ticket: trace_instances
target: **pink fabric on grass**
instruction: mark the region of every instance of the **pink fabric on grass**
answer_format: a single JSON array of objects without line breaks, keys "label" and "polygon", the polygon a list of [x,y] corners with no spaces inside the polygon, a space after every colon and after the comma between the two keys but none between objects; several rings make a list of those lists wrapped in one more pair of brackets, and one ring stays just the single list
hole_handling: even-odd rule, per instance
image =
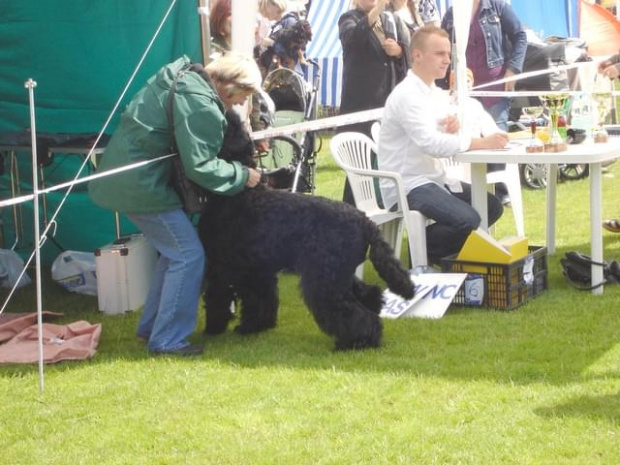
[{"label": "pink fabric on grass", "polygon": [[[7,341],[11,339],[20,332],[29,326],[37,322],[37,313],[2,313],[0,316],[0,343]],[[44,321],[54,318],[58,318],[62,316],[62,313],[58,313],[46,311],[42,311],[42,316]]]},{"label": "pink fabric on grass", "polygon": [[[45,363],[53,363],[65,360],[80,360],[94,357],[101,333],[101,324],[91,324],[86,321],[78,321],[65,325],[59,325],[48,323],[43,323],[43,359]],[[38,324],[33,324],[26,327],[8,341],[0,346],[0,364],[21,363],[32,363],[37,362],[39,357],[38,346]]]}]

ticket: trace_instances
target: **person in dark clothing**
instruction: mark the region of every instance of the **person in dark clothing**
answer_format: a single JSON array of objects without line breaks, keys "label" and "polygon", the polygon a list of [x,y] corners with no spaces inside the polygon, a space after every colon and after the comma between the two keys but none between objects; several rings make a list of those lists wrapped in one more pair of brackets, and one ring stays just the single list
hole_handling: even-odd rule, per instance
[{"label": "person in dark clothing", "polygon": [[[409,67],[409,54],[410,34],[402,19],[386,10],[386,0],[356,0],[354,8],[344,13],[339,20],[339,35],[343,50],[343,77],[340,113],[345,114],[383,107],[388,96],[392,90],[405,76]],[[372,122],[367,122],[340,127],[339,131],[354,131],[361,132],[369,136]],[[346,182],[343,197],[344,202],[353,203],[350,187]]]}]

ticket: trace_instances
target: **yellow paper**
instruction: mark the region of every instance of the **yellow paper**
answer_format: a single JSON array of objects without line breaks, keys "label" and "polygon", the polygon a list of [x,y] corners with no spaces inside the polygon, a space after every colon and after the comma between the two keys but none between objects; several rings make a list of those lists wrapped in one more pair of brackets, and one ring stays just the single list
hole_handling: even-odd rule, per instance
[{"label": "yellow paper", "polygon": [[481,229],[478,229],[470,234],[458,255],[456,260],[493,263],[502,264],[507,264],[512,261],[512,257],[509,251],[499,242]]},{"label": "yellow paper", "polygon": [[528,254],[528,241],[526,237],[516,236],[509,236],[499,240],[499,243],[510,253],[512,262],[525,258]]}]

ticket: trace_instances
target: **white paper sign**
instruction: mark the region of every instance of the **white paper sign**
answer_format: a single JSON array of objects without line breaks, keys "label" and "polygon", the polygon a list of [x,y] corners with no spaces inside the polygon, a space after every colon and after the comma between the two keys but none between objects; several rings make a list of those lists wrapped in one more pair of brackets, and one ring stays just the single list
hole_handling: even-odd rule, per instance
[{"label": "white paper sign", "polygon": [[466,277],[467,273],[430,273],[410,276],[415,285],[415,297],[408,301],[386,289],[383,294],[384,304],[380,316],[384,318],[417,317],[438,319],[443,316]]}]

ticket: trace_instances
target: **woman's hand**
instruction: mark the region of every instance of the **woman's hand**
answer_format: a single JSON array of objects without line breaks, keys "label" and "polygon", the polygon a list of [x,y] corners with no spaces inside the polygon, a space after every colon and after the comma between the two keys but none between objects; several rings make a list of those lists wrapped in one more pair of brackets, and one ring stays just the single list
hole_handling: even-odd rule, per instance
[{"label": "woman's hand", "polygon": [[402,56],[403,51],[401,47],[394,39],[389,38],[384,41],[383,46],[384,50],[388,56],[398,58]]},{"label": "woman's hand", "polygon": [[248,179],[245,185],[248,187],[252,188],[256,186],[260,182],[261,176],[259,172],[252,168],[248,168]]},{"label": "woman's hand", "polygon": [[369,9],[365,10],[368,14],[368,22],[371,28],[373,27],[375,23],[379,18],[380,14],[384,11],[386,4],[387,0],[378,0],[375,6]]},{"label": "woman's hand", "polygon": [[254,142],[255,147],[256,149],[259,153],[263,153],[268,152],[270,148],[270,144],[268,139],[262,139]]},{"label": "woman's hand", "polygon": [[[505,91],[514,91],[516,83],[516,79],[515,81],[505,82],[504,87]],[[504,77],[505,78],[510,78],[516,75],[514,72],[510,70],[506,70]]]}]

